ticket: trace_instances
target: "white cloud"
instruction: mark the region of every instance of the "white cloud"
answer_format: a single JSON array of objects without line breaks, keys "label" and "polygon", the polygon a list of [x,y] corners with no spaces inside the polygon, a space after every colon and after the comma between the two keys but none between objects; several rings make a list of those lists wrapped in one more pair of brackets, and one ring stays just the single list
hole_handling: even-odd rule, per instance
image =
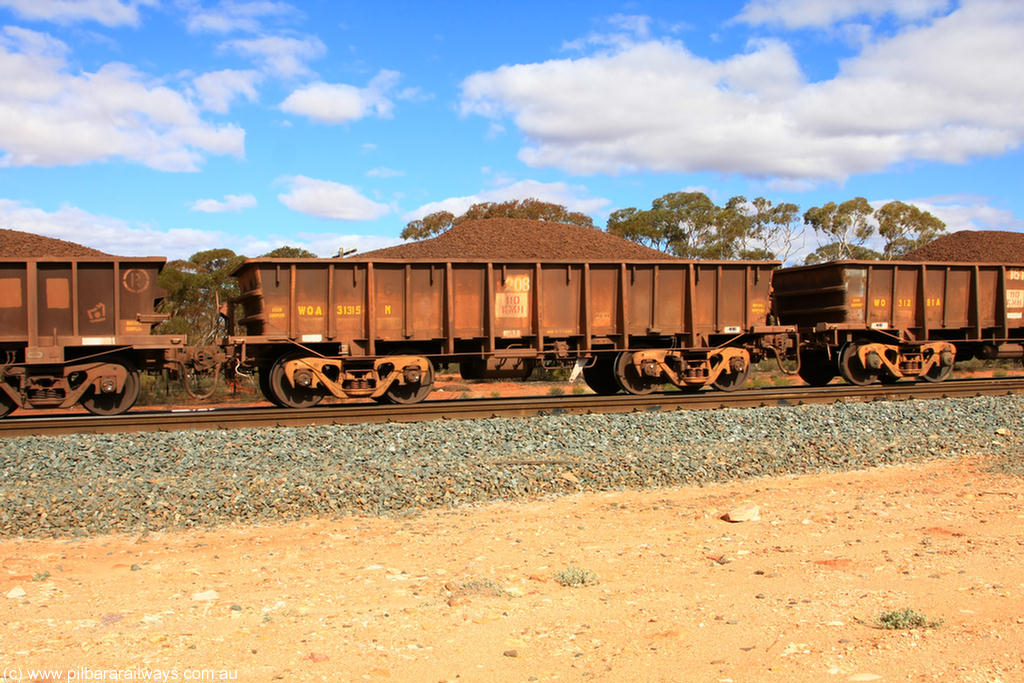
[{"label": "white cloud", "polygon": [[323,123],[338,124],[360,119],[373,114],[379,117],[390,118],[393,108],[393,102],[386,94],[395,87],[400,76],[397,71],[381,70],[364,89],[345,84],[314,83],[298,89],[289,95],[279,107],[287,113],[303,115]]},{"label": "white cloud", "polygon": [[202,120],[197,109],[180,93],[152,82],[127,64],[109,63],[94,73],[71,74],[64,58],[66,46],[47,35],[7,26],[0,33],[0,166],[49,166],[86,163],[121,158],[160,170],[175,171],[197,170],[205,153],[244,155],[244,131],[233,125],[215,125]]},{"label": "white cloud", "polygon": [[261,20],[268,17],[284,17],[297,14],[297,10],[287,3],[262,0],[239,2],[231,0],[224,0],[215,7],[209,8],[199,8],[190,15],[186,24],[188,31],[195,33],[228,33],[238,31],[254,33],[261,31]]},{"label": "white cloud", "polygon": [[305,62],[322,57],[326,52],[326,45],[316,37],[294,38],[278,36],[265,36],[265,37],[227,41],[220,46],[219,50],[235,53],[256,60],[264,71],[273,75],[287,78],[304,75],[312,72]]},{"label": "white cloud", "polygon": [[255,255],[267,253],[281,246],[291,246],[305,249],[321,257],[334,257],[341,251],[356,249],[356,253],[365,252],[401,244],[403,240],[393,237],[344,233],[298,233],[289,237],[273,236],[246,240],[247,254]]},{"label": "white cloud", "polygon": [[0,227],[71,241],[114,255],[127,256],[163,256],[169,259],[186,259],[196,252],[227,247],[236,253],[254,257],[285,245],[303,248],[323,257],[333,257],[340,248],[348,249],[355,248],[362,252],[399,244],[403,240],[385,236],[336,233],[298,233],[287,236],[274,235],[268,236],[236,235],[218,231],[195,229],[158,229],[150,226],[134,224],[119,218],[94,214],[77,207],[64,206],[52,213],[11,199],[0,199]]},{"label": "white cloud", "polygon": [[545,183],[533,180],[523,180],[491,189],[483,190],[473,195],[451,198],[423,205],[403,216],[406,221],[414,220],[439,211],[448,211],[457,216],[463,213],[474,204],[486,202],[501,202],[513,200],[534,198],[543,201],[563,205],[572,211],[577,211],[591,216],[604,212],[610,203],[609,199],[586,196],[586,189],[581,186],[571,186],[563,182]]},{"label": "white cloud", "polygon": [[405,176],[405,172],[400,170],[393,169],[385,167],[377,167],[366,172],[366,176],[385,179],[388,178],[400,177]]},{"label": "white cloud", "polygon": [[962,230],[997,230],[1024,231],[1024,219],[1016,216],[1012,211],[991,205],[991,198],[977,195],[942,195],[907,201],[931,213],[946,223],[946,230],[950,233]]},{"label": "white cloud", "polygon": [[359,221],[375,220],[382,217],[390,212],[390,208],[386,205],[375,202],[362,195],[353,187],[329,181],[315,179],[299,175],[286,178],[290,186],[289,192],[278,195],[279,200],[289,208],[295,211],[318,217],[336,220]]},{"label": "white cloud", "polygon": [[773,39],[753,44],[748,52],[717,61],[698,57],[676,42],[649,41],[578,59],[509,66],[469,76],[462,84],[462,112],[501,120],[510,116],[528,140],[519,157],[533,167],[558,167],[574,173],[610,173],[643,169],[680,172],[709,171],[758,177],[841,181],[852,174],[881,171],[895,164],[917,160],[961,162],[977,156],[1003,154],[1024,142],[1024,83],[1016,66],[1024,62],[1024,3],[993,0],[967,0],[962,8],[925,26],[913,28],[868,46],[860,55],[841,62],[838,75],[831,80],[809,83],[789,45]]},{"label": "white cloud", "polygon": [[568,51],[577,51],[582,50],[589,46],[602,46],[625,47],[639,40],[647,40],[650,35],[651,17],[644,15],[631,15],[617,14],[603,19],[601,23],[607,25],[608,30],[591,32],[587,37],[580,39],[563,43],[562,49]]},{"label": "white cloud", "polygon": [[115,255],[132,256],[166,256],[170,258],[186,258],[195,252],[224,246],[229,239],[222,233],[192,229],[160,230],[146,226],[135,225],[115,217],[94,214],[74,206],[63,206],[58,210],[50,212],[11,199],[0,199],[0,227],[71,241]]},{"label": "white cloud", "polygon": [[912,21],[924,19],[947,10],[950,4],[950,0],[903,0],[896,2],[889,0],[749,0],[734,21],[755,25],[780,25],[790,29],[814,27],[823,28],[857,17],[865,16],[876,19],[886,15],[891,15],[900,21]]},{"label": "white cloud", "polygon": [[194,79],[194,86],[204,109],[220,113],[227,113],[231,103],[236,97],[241,96],[253,103],[257,98],[256,84],[260,82],[262,77],[258,72],[249,70],[223,70],[200,75]]},{"label": "white cloud", "polygon": [[236,212],[257,206],[257,201],[255,197],[249,193],[245,195],[225,195],[224,200],[208,199],[203,199],[197,200],[191,204],[190,210],[195,211],[209,213]]},{"label": "white cloud", "polygon": [[156,6],[158,0],[72,0],[0,0],[0,8],[7,7],[25,19],[49,21],[60,24],[70,24],[85,21],[94,21],[109,27],[125,25],[137,26],[140,22],[138,7],[143,6]]}]

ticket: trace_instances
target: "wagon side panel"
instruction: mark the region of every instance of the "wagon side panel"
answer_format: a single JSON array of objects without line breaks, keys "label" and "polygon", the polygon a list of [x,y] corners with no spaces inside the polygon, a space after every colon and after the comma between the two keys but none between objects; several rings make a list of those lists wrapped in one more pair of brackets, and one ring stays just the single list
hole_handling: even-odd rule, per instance
[{"label": "wagon side panel", "polygon": [[28,335],[27,284],[27,268],[25,262],[0,262],[0,341],[21,341],[26,339]]},{"label": "wagon side panel", "polygon": [[501,265],[491,268],[491,282],[493,321],[494,326],[491,331],[495,339],[513,340],[536,335],[536,308],[540,303],[536,297],[536,289],[535,268],[527,265]]},{"label": "wagon side panel", "polygon": [[328,331],[343,343],[354,347],[367,338],[367,318],[368,314],[366,302],[367,269],[364,264],[354,263],[343,263],[333,266],[333,296],[330,314],[333,318],[334,329]]},{"label": "wagon side panel", "polygon": [[451,315],[453,320],[454,336],[458,338],[480,338],[486,336],[486,319],[487,311],[484,299],[486,270],[482,264],[453,264],[452,273],[453,278]]},{"label": "wagon side panel", "polygon": [[621,290],[619,283],[620,269],[617,264],[592,264],[589,268],[589,294],[588,305],[591,334],[597,337],[610,339],[621,334],[620,324]]},{"label": "wagon side panel", "polygon": [[538,296],[540,302],[541,332],[546,337],[566,338],[580,335],[584,332],[581,327],[581,310],[586,306],[582,300],[582,267],[577,265],[548,264],[541,267],[541,288]]}]

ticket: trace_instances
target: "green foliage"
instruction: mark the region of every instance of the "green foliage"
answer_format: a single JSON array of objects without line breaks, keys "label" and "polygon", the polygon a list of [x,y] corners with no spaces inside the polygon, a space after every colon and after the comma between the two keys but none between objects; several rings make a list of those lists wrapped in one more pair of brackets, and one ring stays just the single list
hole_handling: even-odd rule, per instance
[{"label": "green foliage", "polygon": [[855,248],[860,247],[875,234],[875,227],[871,219],[874,213],[868,201],[862,197],[857,197],[840,204],[830,202],[821,207],[813,207],[804,213],[804,223],[829,242],[826,246],[837,259],[855,258],[853,254]]},{"label": "green foliage", "polygon": [[159,283],[168,292],[160,305],[160,311],[171,315],[170,319],[161,324],[155,331],[159,334],[187,334],[191,344],[211,344],[226,333],[219,309],[239,293],[237,283],[229,274],[247,257],[239,255],[228,249],[215,249],[196,253],[187,260],[178,260],[168,263],[160,274]]},{"label": "green foliage", "polygon": [[805,264],[813,264],[845,259],[864,260],[876,260],[882,257],[880,253],[869,248],[858,245],[844,247],[835,241],[820,247],[805,258]]},{"label": "green foliage", "polygon": [[399,236],[403,239],[407,239],[420,240],[429,238],[441,233],[450,228],[453,224],[455,220],[455,216],[451,213],[447,211],[440,211],[428,215],[423,218],[409,222]]},{"label": "green foliage", "polygon": [[562,586],[570,587],[590,586],[598,584],[598,577],[593,571],[575,566],[570,566],[556,572],[554,579]]},{"label": "green foliage", "polygon": [[798,207],[793,204],[774,205],[762,196],[749,201],[743,196],[732,197],[724,207],[718,207],[704,192],[674,192],[653,200],[650,210],[641,210],[631,207],[615,211],[609,216],[607,232],[658,250],[667,251],[684,258],[701,259],[763,259],[786,258],[793,249]]},{"label": "green foliage", "polygon": [[565,206],[530,198],[528,199],[479,203],[473,205],[463,214],[457,217],[447,211],[436,212],[410,222],[399,236],[403,239],[411,239],[420,240],[435,236],[464,221],[497,218],[515,218],[572,224],[587,227],[594,227],[592,219],[584,214],[571,211]]},{"label": "green foliage", "polygon": [[262,257],[269,258],[317,258],[316,254],[302,248],[289,246],[282,246],[262,255]]},{"label": "green foliage", "polygon": [[905,608],[901,610],[893,610],[884,612],[876,619],[876,627],[884,629],[903,629],[936,628],[942,625],[943,620],[930,620],[924,615],[911,608]]},{"label": "green foliage", "polygon": [[[890,202],[876,210],[872,210],[866,199],[858,197],[837,205],[833,201],[821,207],[810,208],[803,216],[805,224],[811,227],[825,243],[806,258],[805,263],[811,264],[834,260],[855,259],[897,259],[912,250],[921,247],[945,232],[945,224],[933,215],[914,206],[897,201]],[[878,235],[887,240],[882,254],[863,245],[876,234],[876,225]]]},{"label": "green foliage", "polygon": [[879,225],[879,234],[887,240],[883,255],[887,259],[898,259],[907,253],[925,245],[945,233],[945,224],[929,212],[923,211],[917,207],[893,200],[880,208],[874,213]]}]

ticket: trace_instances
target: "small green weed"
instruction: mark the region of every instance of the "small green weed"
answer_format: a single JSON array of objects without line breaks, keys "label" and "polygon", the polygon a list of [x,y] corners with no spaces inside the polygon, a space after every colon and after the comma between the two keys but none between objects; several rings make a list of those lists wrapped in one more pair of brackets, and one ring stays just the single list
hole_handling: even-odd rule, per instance
[{"label": "small green weed", "polygon": [[555,579],[560,585],[568,587],[591,586],[598,583],[598,577],[593,571],[575,566],[570,566],[556,572]]},{"label": "small green weed", "polygon": [[884,629],[900,629],[936,628],[942,625],[943,619],[931,620],[923,614],[911,608],[905,608],[900,610],[892,610],[881,613],[876,621],[876,627]]},{"label": "small green weed", "polygon": [[553,396],[559,396],[564,394],[565,390],[560,386],[553,386],[549,388],[547,394]]}]

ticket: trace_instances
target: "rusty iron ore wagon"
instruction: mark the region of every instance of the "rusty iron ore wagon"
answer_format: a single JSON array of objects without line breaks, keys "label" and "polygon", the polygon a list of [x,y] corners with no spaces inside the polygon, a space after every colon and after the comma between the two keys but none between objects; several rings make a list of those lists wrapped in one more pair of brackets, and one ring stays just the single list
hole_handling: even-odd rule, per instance
[{"label": "rusty iron ore wagon", "polygon": [[779,323],[797,325],[801,338],[801,378],[813,385],[824,385],[839,374],[852,384],[895,381],[907,377],[940,382],[950,375],[956,359],[1024,358],[1024,265],[882,261],[839,261],[815,265],[780,269],[773,275],[774,303]]},{"label": "rusty iron ore wagon", "polygon": [[782,356],[794,350],[794,329],[768,324],[771,275],[778,263],[749,261],[552,261],[294,259],[250,258],[234,271],[242,293],[231,305],[229,328],[233,329],[236,316],[245,333],[227,340],[241,368],[258,368],[265,397],[282,406],[310,407],[329,394],[339,398],[368,397],[384,402],[410,403],[422,400],[430,392],[437,366],[456,362],[466,378],[527,377],[537,364],[572,366],[597,393],[646,393],[667,382],[691,391],[709,385],[728,391],[742,386],[753,363],[768,355]]},{"label": "rusty iron ore wagon", "polygon": [[0,417],[17,408],[71,407],[79,403],[92,413],[107,415],[124,412],[134,404],[140,392],[139,370],[158,370],[179,359],[187,344],[184,335],[152,335],[152,327],[168,317],[154,310],[164,293],[156,280],[166,260],[162,258],[54,257],[50,258],[0,259],[0,376]]}]

